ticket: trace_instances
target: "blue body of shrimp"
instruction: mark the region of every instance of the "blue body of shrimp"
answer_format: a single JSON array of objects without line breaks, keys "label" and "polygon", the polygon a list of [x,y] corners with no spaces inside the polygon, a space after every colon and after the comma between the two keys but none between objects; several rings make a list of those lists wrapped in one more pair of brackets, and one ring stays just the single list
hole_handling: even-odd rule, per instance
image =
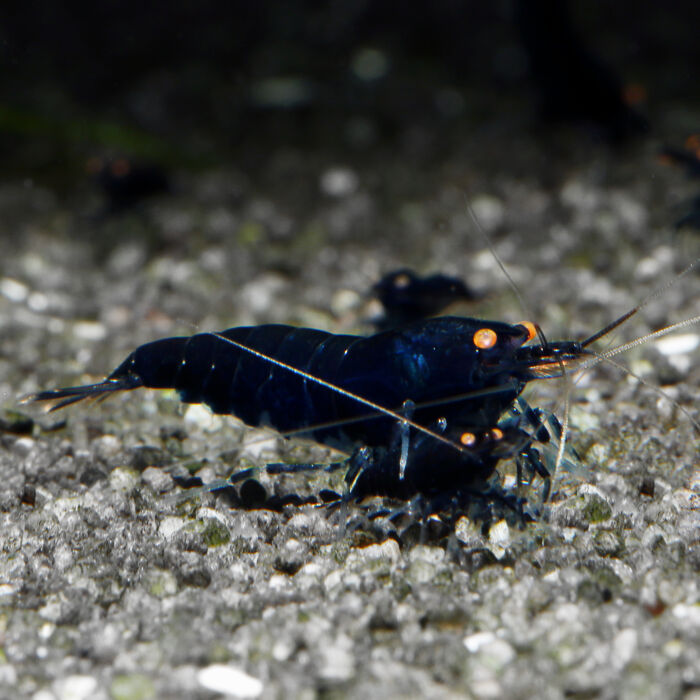
[{"label": "blue body of shrimp", "polygon": [[[369,336],[337,335],[317,330],[280,325],[232,328],[222,332],[161,339],[138,347],[101,383],[41,392],[30,398],[35,401],[48,401],[54,410],[86,398],[139,387],[176,389],[184,402],[207,404],[215,413],[235,415],[250,426],[269,426],[283,433],[306,435],[321,443],[355,453],[346,478],[352,496],[436,494],[484,482],[502,457],[520,455],[530,470],[547,475],[531,445],[548,439],[547,431],[535,420],[503,418],[529,381],[538,378],[559,376],[588,353],[576,342],[529,344],[537,334],[531,323],[513,324],[444,316]],[[536,436],[521,428],[528,421]]]}]

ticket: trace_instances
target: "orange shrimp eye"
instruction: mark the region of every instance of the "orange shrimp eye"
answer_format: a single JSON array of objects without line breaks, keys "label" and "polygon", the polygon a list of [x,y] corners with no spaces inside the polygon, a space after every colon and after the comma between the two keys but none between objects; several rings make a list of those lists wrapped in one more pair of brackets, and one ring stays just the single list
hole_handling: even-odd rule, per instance
[{"label": "orange shrimp eye", "polygon": [[479,349],[485,350],[493,347],[497,341],[497,334],[491,328],[483,328],[476,331],[473,337],[473,344]]},{"label": "orange shrimp eye", "polygon": [[497,441],[502,439],[503,437],[503,431],[498,428],[494,428],[490,431],[490,435],[493,440]]},{"label": "orange shrimp eye", "polygon": [[473,433],[465,432],[460,437],[460,443],[466,447],[472,447],[476,442],[476,437]]},{"label": "orange shrimp eye", "polygon": [[523,327],[528,331],[528,336],[525,342],[529,342],[533,340],[537,335],[537,327],[532,322],[528,321],[524,321],[516,325],[519,325]]},{"label": "orange shrimp eye", "polygon": [[409,286],[411,281],[409,275],[405,273],[400,273],[394,277],[393,282],[394,286],[398,289],[405,288]]}]

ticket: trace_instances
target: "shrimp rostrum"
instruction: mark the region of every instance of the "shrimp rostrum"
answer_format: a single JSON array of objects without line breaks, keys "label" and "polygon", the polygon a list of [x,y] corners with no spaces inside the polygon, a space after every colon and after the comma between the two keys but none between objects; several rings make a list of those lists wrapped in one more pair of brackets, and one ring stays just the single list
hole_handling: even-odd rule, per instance
[{"label": "shrimp rostrum", "polygon": [[535,379],[559,377],[590,356],[584,346],[601,334],[583,342],[534,342],[539,330],[531,323],[514,324],[444,316],[369,336],[335,335],[324,331],[273,324],[161,339],[138,347],[105,380],[95,384],[43,391],[28,399],[48,403],[51,411],[87,398],[101,398],[113,392],[138,388],[175,389],[184,403],[204,403],[216,414],[233,414],[250,426],[270,426],[284,435],[307,436],[318,442],[353,454],[345,464],[349,499],[375,495],[401,498],[464,499],[482,490],[501,459],[514,457],[519,473],[538,474],[548,483],[549,472],[536,445],[549,442],[551,432],[558,432],[557,420],[517,400],[527,383]]}]

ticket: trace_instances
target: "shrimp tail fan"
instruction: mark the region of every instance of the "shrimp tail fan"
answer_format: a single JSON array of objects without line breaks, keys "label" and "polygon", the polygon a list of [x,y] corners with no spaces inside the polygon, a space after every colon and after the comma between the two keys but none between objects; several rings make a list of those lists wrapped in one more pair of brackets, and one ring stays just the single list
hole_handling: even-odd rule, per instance
[{"label": "shrimp tail fan", "polygon": [[22,403],[43,403],[45,408],[46,412],[52,412],[86,399],[104,400],[112,393],[137,388],[144,385],[141,378],[132,374],[128,374],[120,377],[108,378],[99,383],[42,391],[23,398]]}]

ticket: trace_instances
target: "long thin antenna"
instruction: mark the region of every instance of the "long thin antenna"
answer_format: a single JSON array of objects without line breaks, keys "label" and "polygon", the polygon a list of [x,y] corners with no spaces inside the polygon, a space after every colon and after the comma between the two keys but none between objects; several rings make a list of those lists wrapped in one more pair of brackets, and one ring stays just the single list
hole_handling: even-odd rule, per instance
[{"label": "long thin antenna", "polygon": [[614,356],[652,340],[662,337],[674,331],[682,329],[700,322],[700,315],[697,315],[666,327],[601,353],[594,353],[587,351],[595,356],[591,359],[583,362],[577,369],[584,370],[597,364],[601,361],[606,360]]},{"label": "long thin antenna", "polygon": [[[680,273],[670,280],[655,289],[646,296],[643,301],[633,308],[605,327],[588,338],[581,342],[581,347],[585,347],[606,335],[625,322],[632,316],[649,304],[652,300],[662,294],[681,280],[685,276],[700,264],[700,258],[697,258],[691,263]],[[653,336],[646,336],[638,341],[644,342]]]},{"label": "long thin antenna", "polygon": [[612,359],[605,354],[596,355],[600,362],[605,362],[621,370],[630,376],[634,377],[642,385],[651,390],[668,401],[684,414],[697,431],[700,432],[700,425],[689,411],[686,409],[661,388],[650,382],[628,368]]},{"label": "long thin antenna", "polygon": [[[494,246],[489,236],[481,225],[465,193],[465,202],[466,208],[477,230],[485,242],[491,253],[494,259],[503,273],[514,293],[522,310],[527,318],[535,318],[520,291],[517,285],[503,263]],[[543,345],[547,344],[546,339],[539,326],[540,325],[536,325],[538,336]]]},{"label": "long thin antenna", "polygon": [[651,300],[660,295],[677,283],[700,264],[700,257],[698,257],[676,276],[652,291],[644,299],[636,308],[639,310],[645,307]]},{"label": "long thin antenna", "polygon": [[574,384],[571,374],[563,371],[562,375],[566,383],[566,387],[564,407],[564,411],[562,421],[562,428],[558,446],[554,469],[554,473],[557,473],[564,457],[569,428],[571,401],[571,394]]},{"label": "long thin antenna", "polygon": [[638,312],[641,306],[637,306],[624,314],[600,330],[581,342],[581,347],[583,348],[598,340],[611,332],[616,328],[626,322],[630,317]]}]

